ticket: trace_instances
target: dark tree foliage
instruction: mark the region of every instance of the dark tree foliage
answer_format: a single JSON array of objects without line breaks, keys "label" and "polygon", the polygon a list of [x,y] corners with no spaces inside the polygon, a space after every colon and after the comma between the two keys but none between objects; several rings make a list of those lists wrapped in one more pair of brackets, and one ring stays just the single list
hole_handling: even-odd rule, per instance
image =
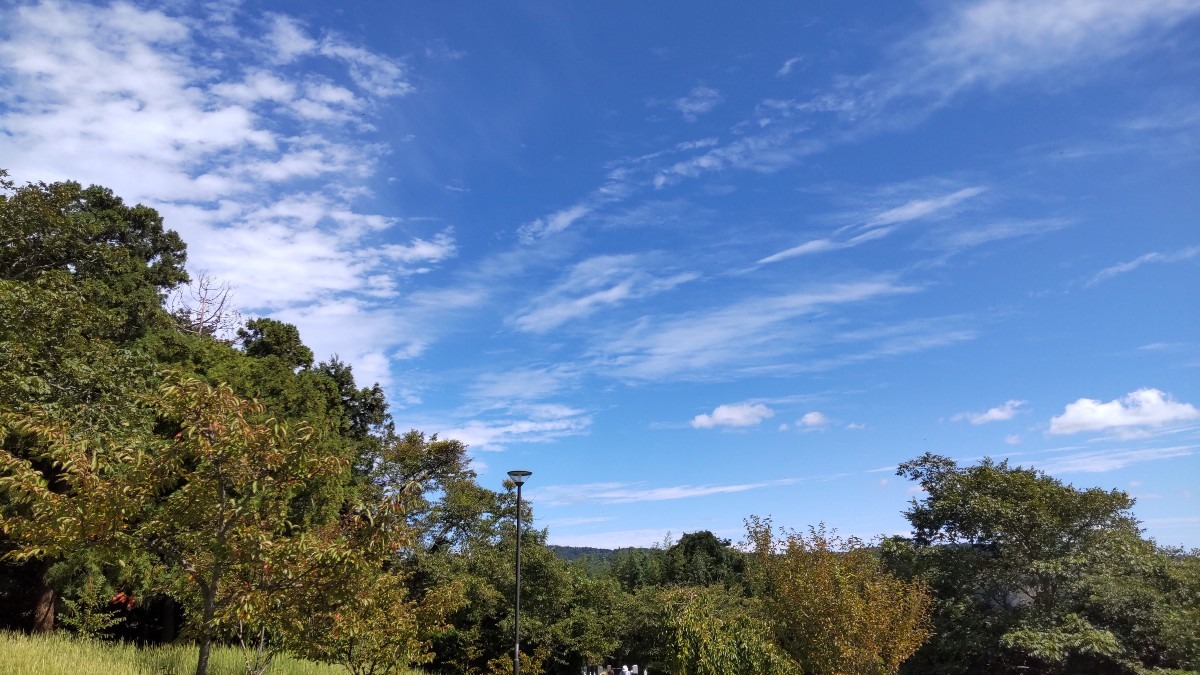
[{"label": "dark tree foliage", "polygon": [[313,361],[313,352],[301,341],[299,330],[293,325],[267,318],[258,318],[247,322],[246,327],[238,331],[238,336],[242,343],[247,355],[257,358],[276,358],[285,366],[293,370],[311,368]]},{"label": "dark tree foliage", "polygon": [[667,550],[664,557],[662,582],[669,584],[696,586],[723,585],[732,587],[744,583],[745,557],[733,548],[730,540],[717,538],[710,530],[685,534]]},{"label": "dark tree foliage", "polygon": [[[161,308],[162,295],[187,279],[185,245],[175,232],[165,229],[157,212],[145,206],[128,207],[108,189],[71,182],[30,184],[16,188],[0,174],[0,187],[12,192],[0,195],[0,373],[0,452],[15,468],[25,463],[44,474],[50,489],[71,500],[68,487],[60,480],[61,470],[47,457],[47,443],[21,430],[35,416],[74,424],[79,431],[99,437],[139,424],[137,397],[152,383],[153,363],[140,348],[145,335],[171,323]],[[64,588],[61,581],[79,578],[80,574],[62,568],[67,562],[60,553],[48,551],[42,555],[25,558],[24,568],[17,573],[39,578],[34,628],[51,630]],[[5,499],[0,512],[24,508]]]},{"label": "dark tree foliage", "polygon": [[123,310],[124,320],[112,337],[126,339],[142,336],[151,322],[165,318],[161,309],[162,294],[189,279],[184,269],[187,248],[176,232],[164,229],[162,218],[154,209],[140,205],[129,207],[109,189],[96,186],[83,188],[76,182],[30,184],[17,189],[11,196],[0,195],[0,278],[30,283],[53,271],[67,272],[78,282],[97,282],[88,286],[92,302]]},{"label": "dark tree foliage", "polygon": [[927,496],[914,502],[906,515],[914,529],[911,539],[893,539],[884,545],[884,560],[897,574],[922,578],[935,593],[935,637],[907,664],[911,672],[1000,673],[1018,668],[1041,673],[1133,673],[1142,668],[1175,666],[1164,630],[1168,620],[1156,612],[1172,605],[1162,594],[1171,587],[1161,554],[1142,538],[1130,510],[1134,500],[1121,490],[1077,489],[1038,471],[986,459],[976,466],[962,467],[946,457],[928,454],[899,466],[898,474],[918,482]]}]

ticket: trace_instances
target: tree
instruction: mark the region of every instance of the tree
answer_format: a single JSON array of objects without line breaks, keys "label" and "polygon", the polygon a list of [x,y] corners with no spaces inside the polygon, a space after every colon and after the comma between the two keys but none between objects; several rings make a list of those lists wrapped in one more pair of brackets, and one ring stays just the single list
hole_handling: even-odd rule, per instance
[{"label": "tree", "polygon": [[[154,402],[165,422],[179,429],[172,439],[155,453],[155,470],[167,492],[141,524],[136,535],[164,564],[164,591],[184,601],[201,646],[196,675],[206,674],[211,645],[222,630],[253,624],[265,613],[304,611],[303,605],[276,601],[279,597],[325,586],[350,554],[336,535],[323,537],[289,518],[292,499],[303,493],[311,482],[348,469],[340,458],[314,452],[313,430],[302,426],[293,430],[275,420],[251,421],[262,413],[261,405],[239,397],[227,386],[212,386],[194,378],[165,384]],[[253,627],[263,631],[282,625],[277,621]]]},{"label": "tree", "polygon": [[666,549],[663,561],[662,582],[692,586],[706,586],[715,584],[728,585],[740,584],[744,570],[744,561],[742,555],[732,548],[730,540],[717,538],[710,530],[684,534],[674,545]]},{"label": "tree", "polygon": [[800,666],[773,643],[771,627],[762,617],[762,609],[755,601],[719,587],[678,586],[649,588],[638,593],[631,605],[640,608],[628,617],[631,622],[626,640],[640,642],[636,650],[653,671],[664,670],[672,675],[722,675],[728,673],[752,673],[766,675],[789,675],[800,672]]},{"label": "tree", "polygon": [[31,283],[48,272],[66,272],[79,282],[96,282],[89,287],[94,302],[123,310],[124,318],[113,337],[129,339],[142,335],[150,324],[165,317],[161,309],[161,294],[186,281],[186,246],[175,231],[164,229],[162,219],[154,209],[140,205],[128,207],[107,188],[92,186],[85,188],[74,182],[28,184],[18,189],[10,196],[0,195],[0,278]]},{"label": "tree", "polygon": [[247,355],[259,358],[273,357],[279,360],[283,365],[291,370],[311,368],[313,361],[313,352],[301,341],[298,329],[293,325],[267,318],[257,318],[247,322],[246,327],[238,330],[238,337],[241,341]]},{"label": "tree", "polygon": [[[187,254],[176,232],[165,230],[156,211],[143,206],[129,207],[105,188],[68,183],[28,184],[0,197],[0,373],[0,453],[10,469],[28,478],[36,475],[45,491],[31,492],[11,481],[0,507],[7,521],[34,522],[44,510],[82,502],[89,496],[77,491],[79,478],[56,462],[55,455],[66,451],[49,430],[56,424],[72,421],[72,433],[82,438],[84,428],[94,439],[142,424],[136,411],[140,395],[153,379],[153,367],[142,349],[142,339],[155,328],[169,323],[159,305],[161,294],[187,279],[183,266]],[[42,631],[53,630],[57,597],[62,590],[49,583],[50,568],[68,563],[52,551],[76,551],[79,546],[45,547],[35,556],[29,541],[0,541],[10,560],[24,559],[23,567],[35,567],[38,590],[33,628]],[[93,441],[90,450],[99,466],[109,466],[106,448]],[[14,184],[0,175],[0,189],[11,190]],[[70,579],[79,576],[60,569],[55,578]]]},{"label": "tree", "polygon": [[1131,629],[1119,627],[1105,602],[1120,603],[1119,594],[1103,591],[1116,580],[1137,578],[1152,559],[1154,548],[1141,538],[1130,510],[1134,501],[1121,490],[1078,489],[1035,470],[986,459],[976,466],[962,467],[946,457],[929,454],[900,465],[897,474],[917,481],[927,496],[913,502],[906,515],[913,527],[912,538],[888,541],[883,554],[890,568],[903,576],[923,579],[934,589],[936,636],[913,660],[916,671],[976,673],[1003,672],[1020,665],[1046,672],[1134,672],[1145,655]]},{"label": "tree", "polygon": [[[124,323],[125,313],[93,304],[91,294],[64,271],[50,271],[31,282],[0,281],[0,383],[0,514],[3,518],[5,558],[32,570],[38,587],[32,625],[34,631],[47,632],[54,629],[56,606],[65,587],[51,582],[51,569],[67,563],[66,557],[87,547],[105,545],[98,532],[118,523],[100,526],[100,520],[114,517],[106,488],[114,477],[128,470],[123,461],[132,446],[143,444],[142,436],[150,433],[153,418],[140,399],[153,381],[153,362],[135,348],[104,337]],[[71,571],[60,569],[52,576],[60,581],[76,578]]]},{"label": "tree", "polygon": [[827,532],[823,526],[810,529],[808,535],[788,530],[775,530],[769,520],[752,517],[747,521],[748,543],[754,552],[748,575],[754,595],[761,603],[776,644],[807,673],[879,675],[892,674],[930,637],[929,609],[932,599],[921,581],[903,581],[888,573],[863,542],[855,538],[841,539]]}]

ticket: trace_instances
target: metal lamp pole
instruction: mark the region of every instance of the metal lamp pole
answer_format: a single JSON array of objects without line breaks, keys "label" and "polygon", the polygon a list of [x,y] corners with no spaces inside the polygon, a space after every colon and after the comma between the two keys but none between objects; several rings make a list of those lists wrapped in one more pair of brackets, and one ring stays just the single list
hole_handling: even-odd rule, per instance
[{"label": "metal lamp pole", "polygon": [[515,484],[517,488],[516,535],[516,581],[514,635],[514,675],[519,675],[520,669],[520,639],[519,628],[520,606],[521,574],[521,489],[524,482],[531,476],[532,472],[524,470],[514,470],[508,472],[508,476]]}]

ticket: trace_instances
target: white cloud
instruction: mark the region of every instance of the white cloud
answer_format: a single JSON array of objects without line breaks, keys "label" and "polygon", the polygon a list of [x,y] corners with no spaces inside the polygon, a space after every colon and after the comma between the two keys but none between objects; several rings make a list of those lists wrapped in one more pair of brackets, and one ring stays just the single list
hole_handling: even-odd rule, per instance
[{"label": "white cloud", "polygon": [[620,200],[629,194],[630,190],[625,171],[618,168],[610,172],[609,179],[602,185],[577,203],[521,225],[518,230],[518,235],[521,241],[528,243],[560,233],[604,206]]},{"label": "white cloud", "polygon": [[547,543],[554,545],[569,546],[586,546],[613,549],[625,547],[652,547],[659,544],[673,532],[678,532],[683,530],[666,528],[627,530],[599,532],[569,535],[557,534],[552,530],[548,533]]},{"label": "white cloud", "polygon": [[877,227],[844,241],[835,241],[828,239],[811,240],[799,245],[763,258],[758,261],[760,265],[772,263],[795,257],[855,247],[867,242],[882,238],[891,233],[892,227]]},{"label": "white cloud", "polygon": [[1016,434],[1010,434],[1006,435],[1004,440],[1006,444],[1011,445],[1019,445],[1022,440],[1020,435]]},{"label": "white cloud", "polygon": [[934,237],[937,247],[954,250],[968,248],[994,241],[1011,238],[1036,236],[1056,231],[1072,225],[1073,221],[1065,218],[1044,218],[1027,220],[1002,220],[967,229],[954,229],[937,233]]},{"label": "white cloud", "polygon": [[898,206],[879,213],[867,221],[866,227],[875,227],[905,222],[929,217],[946,211],[966,200],[984,193],[988,189],[982,186],[976,186],[961,189],[949,194],[938,197],[915,199]]},{"label": "white cloud", "polygon": [[[890,47],[884,67],[860,77],[839,77],[835,86],[804,102],[764,99],[755,119],[745,121],[737,138],[670,164],[644,167],[652,173],[651,185],[658,189],[712,172],[736,169],[766,173],[792,166],[803,158],[837,145],[894,128],[916,124],[969,90],[999,87],[1044,76],[1054,86],[1061,86],[1063,72],[1087,73],[1114,59],[1151,46],[1168,31],[1200,11],[1200,0],[1063,0],[1055,2],[1036,0],[980,0],[941,4],[928,27]],[[999,223],[948,238],[945,244],[959,249],[1006,237],[1034,234],[1065,226],[1062,220],[1047,220]],[[681,110],[692,119],[720,95],[715,90],[677,100]],[[835,113],[848,125],[828,134],[813,133],[813,114]],[[889,215],[902,218],[939,205],[917,201]],[[780,125],[772,122],[804,115],[803,119]],[[667,151],[648,153],[645,158],[661,158]],[[974,195],[969,192],[951,199],[964,199]],[[832,241],[812,245],[821,250]],[[813,251],[799,248],[795,255]]]},{"label": "white cloud", "polygon": [[667,501],[741,492],[794,484],[794,479],[781,479],[761,482],[720,485],[684,485],[660,487],[648,487],[643,483],[614,482],[571,485],[559,485],[543,486],[530,490],[530,499],[549,505],[559,505],[581,503],[625,504],[652,501]]},{"label": "white cloud", "polygon": [[1154,388],[1143,388],[1130,393],[1120,399],[1103,403],[1097,400],[1082,398],[1066,406],[1062,415],[1051,418],[1049,433],[1058,435],[1085,432],[1114,430],[1120,432],[1159,427],[1200,417],[1200,410],[1190,404],[1177,402],[1168,394]]},{"label": "white cloud", "polygon": [[1048,473],[1096,473],[1117,470],[1143,462],[1171,459],[1194,455],[1197,446],[1172,446],[1174,447],[1140,449],[1136,450],[1100,451],[1078,453],[1055,458],[1037,467]]},{"label": "white cloud", "polygon": [[[1145,0],[1133,3],[1122,0],[1064,0],[1048,3],[1037,0],[987,0],[949,5],[950,9],[932,28],[906,45],[913,50],[912,59],[923,67],[906,78],[905,85],[911,90],[934,90],[940,98],[970,86],[996,86],[1066,67],[1095,67],[1149,43],[1164,29],[1169,28],[1200,11],[1200,4],[1194,0]],[[915,64],[900,62],[901,67]]]},{"label": "white cloud", "polygon": [[[903,204],[871,215],[857,229],[866,230],[844,241],[825,238],[812,240],[761,259],[758,264],[768,264],[795,257],[851,248],[885,237],[895,231],[895,226],[911,221],[949,215],[960,203],[986,192],[987,188],[982,186],[973,186],[942,195],[909,200]],[[840,228],[840,232],[850,228]]]},{"label": "white cloud", "polygon": [[593,419],[580,410],[558,404],[525,404],[511,407],[512,412],[525,412],[525,419],[474,420],[456,428],[448,429],[440,433],[441,437],[459,440],[476,451],[499,451],[513,443],[546,443],[562,438],[586,433]]},{"label": "white cloud", "polygon": [[572,369],[562,366],[540,368],[534,367],[523,367],[500,372],[482,374],[468,389],[468,395],[474,400],[490,406],[501,405],[510,405],[514,402],[540,399],[558,392],[568,383],[576,378],[577,374]]},{"label": "white cloud", "polygon": [[757,425],[764,420],[774,416],[774,411],[764,404],[724,404],[716,407],[711,414],[707,413],[695,416],[691,422],[691,426],[698,429],[703,428],[711,428],[719,426],[736,427],[744,427]]},{"label": "white cloud", "polygon": [[915,287],[897,284],[888,279],[868,279],[859,281],[820,285],[790,294],[738,300],[713,310],[685,313],[662,318],[645,318],[630,326],[621,326],[613,333],[604,333],[595,346],[597,357],[610,373],[636,379],[654,379],[670,375],[698,378],[721,377],[730,370],[759,368],[769,362],[780,368],[784,356],[802,351],[815,339],[812,326],[796,326],[799,319],[819,311],[831,311],[840,306],[916,291]]},{"label": "white cloud", "polygon": [[539,520],[538,525],[542,527],[552,528],[555,527],[567,527],[613,521],[613,517],[604,516],[590,517],[585,516],[583,517],[569,517]]},{"label": "white cloud", "polygon": [[654,264],[653,256],[606,255],[592,257],[576,264],[563,279],[547,291],[536,298],[513,318],[513,323],[522,331],[540,333],[549,331],[571,321],[587,317],[607,307],[613,307],[630,301],[649,297],[672,289],[679,285],[695,279],[699,276],[693,273],[678,273],[667,275],[652,274],[647,268],[661,269],[661,264]]},{"label": "white cloud", "polygon": [[318,43],[310,37],[302,24],[293,18],[277,14],[269,14],[268,18],[270,22],[270,28],[265,39],[272,49],[273,58],[279,63],[288,63],[300,56],[309,54],[315,51]]},{"label": "white cloud", "polygon": [[688,95],[675,100],[673,105],[683,115],[684,119],[690,122],[696,121],[699,115],[709,112],[724,100],[719,91],[711,87],[701,85],[695,87]]},{"label": "white cloud", "polygon": [[347,65],[350,77],[355,84],[372,95],[379,97],[401,96],[413,93],[416,89],[407,79],[407,69],[402,61],[364,48],[349,44],[337,38],[327,38],[321,44],[319,50],[322,55],[340,59]]},{"label": "white cloud", "polygon": [[[396,295],[406,277],[449,259],[456,253],[451,231],[396,233],[407,224],[401,219],[358,211],[352,202],[386,149],[372,141],[364,115],[382,98],[411,92],[402,62],[353,45],[336,36],[313,38],[299,21],[273,13],[263,22],[232,21],[242,10],[231,4],[224,15],[180,15],[119,3],[105,6],[43,2],[0,11],[0,157],[19,179],[70,180],[106,185],[126,200],[154,206],[189,245],[189,265],[234,285],[237,304],[248,312],[266,312],[296,323],[320,357],[336,352],[356,367],[356,375],[387,383],[388,358],[420,352],[441,328],[434,323],[419,330],[388,322],[435,313],[418,294],[384,309],[372,300]],[[358,93],[330,79],[343,65]],[[464,296],[451,292],[441,299],[461,308]],[[333,332],[323,323],[336,317],[346,322]]]},{"label": "white cloud", "polygon": [[1180,250],[1168,253],[1153,252],[1142,255],[1132,260],[1111,266],[1100,271],[1086,284],[1091,286],[1125,273],[1130,272],[1146,264],[1178,262],[1191,259],[1200,254],[1200,246],[1192,246]]},{"label": "white cloud", "polygon": [[384,257],[390,260],[402,263],[437,263],[454,256],[457,251],[454,239],[449,231],[436,234],[430,242],[420,238],[415,238],[408,244],[391,244],[381,247],[380,251]]},{"label": "white cloud", "polygon": [[816,411],[812,411],[805,414],[796,422],[797,426],[810,430],[821,429],[825,427],[829,424],[829,420],[823,413]]},{"label": "white cloud", "polygon": [[956,421],[966,420],[973,424],[977,425],[1000,421],[1006,421],[1011,419],[1021,412],[1027,401],[1017,400],[1008,400],[1003,405],[991,408],[983,413],[966,412],[956,414],[951,418]]},{"label": "white cloud", "polygon": [[790,74],[797,65],[803,61],[802,57],[797,56],[787,59],[776,72],[776,77],[785,77]]}]

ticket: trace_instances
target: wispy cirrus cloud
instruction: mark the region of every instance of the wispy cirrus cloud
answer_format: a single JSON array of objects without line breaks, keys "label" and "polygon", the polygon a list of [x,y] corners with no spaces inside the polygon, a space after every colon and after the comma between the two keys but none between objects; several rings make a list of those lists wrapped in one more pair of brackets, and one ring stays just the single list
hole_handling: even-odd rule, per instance
[{"label": "wispy cirrus cloud", "polygon": [[1087,282],[1087,286],[1093,286],[1117,276],[1131,272],[1147,264],[1159,264],[1179,262],[1194,259],[1200,252],[1200,246],[1191,246],[1177,251],[1164,253],[1160,252],[1153,252],[1141,255],[1134,259],[1107,267],[1098,272]]},{"label": "wispy cirrus cloud", "polygon": [[479,374],[467,390],[468,397],[486,407],[508,406],[515,402],[522,402],[542,399],[557,393],[579,377],[579,371],[568,364],[558,364],[541,366],[525,366]]},{"label": "wispy cirrus cloud", "polygon": [[[901,204],[861,215],[859,221],[839,228],[832,237],[814,239],[758,260],[759,265],[769,264],[796,257],[852,248],[889,236],[896,231],[897,227],[908,222],[947,217],[957,212],[957,207],[962,203],[986,192],[986,186],[971,186],[945,193],[913,198]],[[836,236],[848,231],[858,233],[841,239]]]},{"label": "wispy cirrus cloud", "polygon": [[738,301],[712,310],[685,313],[653,319],[645,318],[630,326],[622,326],[617,334],[604,334],[594,347],[599,367],[616,376],[634,379],[651,379],[668,376],[699,379],[725,376],[731,370],[759,367],[764,363],[795,355],[805,343],[795,321],[812,313],[889,296],[916,292],[919,287],[898,283],[890,278],[874,278],[865,280],[815,286],[799,292]]},{"label": "wispy cirrus cloud", "polygon": [[648,487],[643,483],[596,483],[573,485],[557,485],[540,487],[529,491],[531,501],[549,505],[560,505],[587,502],[595,502],[611,504],[623,504],[656,501],[666,501],[735,493],[794,484],[794,479],[775,480],[750,483],[715,485],[684,485],[660,487]]},{"label": "wispy cirrus cloud", "polygon": [[1039,465],[1039,469],[1051,474],[1072,473],[1098,473],[1119,470],[1135,464],[1152,461],[1158,461],[1194,455],[1198,445],[1125,450],[1093,451],[1055,457]]},{"label": "wispy cirrus cloud", "polygon": [[[744,126],[747,132],[681,159],[668,159],[665,152],[647,154],[647,165],[640,168],[653,188],[662,189],[688,179],[728,170],[770,173],[796,164],[805,158],[888,130],[913,126],[972,90],[993,89],[1065,73],[1098,72],[1099,65],[1152,46],[1158,38],[1185,20],[1200,14],[1200,0],[1150,0],[1134,3],[1117,0],[1067,0],[1049,3],[1032,0],[978,0],[944,5],[935,12],[926,27],[886,48],[886,63],[868,74],[840,77],[834,84],[805,101],[765,99]],[[973,246],[998,239],[1065,226],[1060,221],[1001,222],[964,235],[953,242],[958,247]],[[681,98],[682,112],[692,115],[705,111],[720,92]],[[531,230],[554,229],[556,223],[574,220],[578,212],[574,206],[533,222]],[[940,205],[934,201],[897,207],[896,218]],[[632,175],[619,202],[638,193],[645,182]],[[796,255],[825,250],[837,239],[797,250]],[[591,198],[582,202],[590,215],[601,207]],[[818,123],[830,115],[837,121],[828,125]],[[969,192],[952,198],[965,199],[975,195]],[[784,76],[792,69],[780,67]],[[1056,87],[1064,80],[1055,76]]]},{"label": "wispy cirrus cloud", "polygon": [[584,411],[561,404],[547,403],[517,404],[508,408],[505,415],[497,419],[474,419],[454,428],[445,429],[441,433],[443,437],[458,439],[472,449],[482,451],[500,451],[513,444],[524,443],[543,443],[586,433],[592,423],[592,417]]},{"label": "wispy cirrus cloud", "polygon": [[757,264],[762,265],[769,264],[797,257],[856,247],[862,244],[882,238],[890,234],[894,228],[886,227],[877,227],[858,235],[841,241],[825,238],[810,240],[801,244],[760,259]]},{"label": "wispy cirrus cloud", "polygon": [[940,102],[969,87],[995,87],[1064,69],[1098,69],[1103,63],[1151,45],[1165,31],[1200,12],[1200,4],[1194,0],[1150,0],[1131,4],[1118,0],[1066,0],[1047,4],[1032,0],[985,0],[948,5],[933,25],[897,47],[902,59],[896,62],[895,82],[886,92],[892,96],[928,96]]},{"label": "wispy cirrus cloud", "polygon": [[[648,271],[656,257],[654,255],[615,255],[595,256],[575,264],[562,280],[537,297],[513,317],[512,322],[519,330],[536,333],[544,333],[571,321],[587,318],[600,310],[662,293],[699,277],[697,273],[681,272],[664,274]],[[662,264],[652,266],[660,271]]]},{"label": "wispy cirrus cloud", "polygon": [[803,57],[798,56],[787,59],[776,72],[776,77],[780,77],[780,78],[788,76],[797,66],[803,62]]},{"label": "wispy cirrus cloud", "polygon": [[944,229],[933,233],[930,238],[933,247],[952,251],[969,248],[1000,240],[1022,237],[1035,237],[1053,232],[1071,226],[1075,221],[1069,218],[1037,218],[1035,219],[1010,219],[987,222],[980,225]]},{"label": "wispy cirrus cloud", "polygon": [[873,216],[862,227],[871,228],[880,226],[897,224],[944,214],[963,202],[987,191],[986,186],[973,186],[954,191],[948,194],[923,198],[913,199],[903,204],[886,210]]},{"label": "wispy cirrus cloud", "polygon": [[614,549],[633,546],[640,547],[651,547],[660,544],[675,534],[686,530],[678,528],[646,528],[642,529],[595,532],[572,535],[552,530],[548,536],[548,543],[555,545],[570,546],[586,546],[590,547]]}]

